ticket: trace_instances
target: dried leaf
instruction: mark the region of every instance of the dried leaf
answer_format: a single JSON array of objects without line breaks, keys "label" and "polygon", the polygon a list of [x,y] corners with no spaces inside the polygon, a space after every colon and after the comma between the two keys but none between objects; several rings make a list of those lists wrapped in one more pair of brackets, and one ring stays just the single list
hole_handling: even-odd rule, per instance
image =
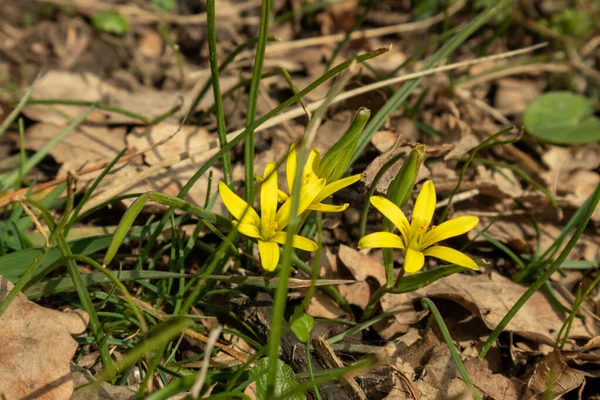
[{"label": "dried leaf", "polygon": [[[422,297],[426,296],[449,299],[459,304],[481,319],[489,329],[495,328],[508,311],[527,289],[494,272],[490,276],[484,275],[475,276],[462,274],[456,274],[449,276],[415,292],[397,295],[386,295],[381,299],[382,308],[387,311],[393,307],[397,307],[395,317],[398,324],[409,325],[418,321],[420,316],[413,307],[413,302]],[[565,319],[564,315],[558,313],[542,293],[535,293],[520,310],[508,325],[506,329],[528,339],[546,344],[553,345],[557,334]],[[598,328],[593,321],[589,321],[585,324],[577,318],[573,323],[570,337],[588,339],[598,335]]]},{"label": "dried leaf", "polygon": [[551,352],[541,363],[537,365],[533,375],[528,382],[527,393],[528,398],[546,394],[548,388],[552,388],[547,398],[556,398],[580,387],[583,383],[585,379],[585,374],[568,366],[563,359],[559,352]]},{"label": "dried leaf", "polygon": [[[29,300],[20,292],[0,318],[0,359],[2,363],[0,369],[0,396],[10,400],[28,397],[49,400],[69,399],[73,391],[74,384],[70,374],[70,361],[79,345],[71,336],[83,333],[87,327],[88,317],[86,313],[80,310],[69,312],[62,312],[39,306]],[[0,276],[0,302],[4,300],[14,286],[7,280]]]}]

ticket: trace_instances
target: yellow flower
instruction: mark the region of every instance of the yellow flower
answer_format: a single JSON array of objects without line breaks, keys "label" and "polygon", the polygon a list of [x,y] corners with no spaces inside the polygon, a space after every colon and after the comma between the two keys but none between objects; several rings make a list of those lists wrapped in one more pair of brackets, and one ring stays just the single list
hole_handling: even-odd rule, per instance
[{"label": "yellow flower", "polygon": [[384,197],[374,196],[370,198],[371,204],[376,208],[397,227],[400,232],[401,236],[388,232],[378,232],[367,235],[360,240],[358,246],[360,248],[397,248],[402,250],[405,257],[404,268],[407,273],[416,273],[424,267],[424,256],[432,256],[450,263],[477,270],[478,266],[472,259],[463,253],[451,248],[434,244],[443,240],[466,233],[478,225],[479,219],[474,216],[462,216],[445,222],[436,227],[429,228],[435,209],[436,201],[435,187],[432,181],[426,181],[418,196],[413,210],[412,219],[410,224],[401,209],[395,204]]},{"label": "yellow flower", "polygon": [[[260,196],[261,216],[241,198],[234,193],[223,181],[219,182],[219,191],[224,204],[235,219],[239,232],[248,237],[257,239],[262,267],[268,271],[272,271],[276,268],[279,261],[279,244],[284,244],[286,237],[285,229],[289,222],[291,210],[291,197],[277,211],[278,197],[278,182],[276,168],[276,163],[272,162],[266,166],[262,180]],[[303,187],[300,194],[299,213],[303,212],[320,192],[326,183],[321,179],[312,182]],[[317,249],[317,245],[313,240],[294,234],[292,246],[307,251],[313,251]]]},{"label": "yellow flower", "polygon": [[[348,208],[348,204],[339,205],[323,204],[322,201],[336,192],[360,180],[361,174],[357,174],[352,176],[333,181],[326,184],[306,209],[324,212],[341,212]],[[324,179],[319,176],[319,172],[320,153],[318,149],[313,149],[309,155],[302,174],[302,187],[316,181]],[[296,168],[297,164],[296,157],[296,149],[292,146],[287,159],[286,172],[288,190],[292,190],[296,173]],[[280,201],[286,201],[290,196],[280,189],[279,196]]]}]

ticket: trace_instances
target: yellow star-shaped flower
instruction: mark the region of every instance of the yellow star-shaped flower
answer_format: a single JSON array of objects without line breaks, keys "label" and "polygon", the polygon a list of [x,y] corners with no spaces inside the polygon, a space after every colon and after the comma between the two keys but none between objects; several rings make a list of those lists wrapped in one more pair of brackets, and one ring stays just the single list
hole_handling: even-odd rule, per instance
[{"label": "yellow star-shaped flower", "polygon": [[[306,209],[324,212],[342,212],[348,208],[349,204],[338,205],[324,204],[323,201],[334,193],[360,180],[361,174],[351,176],[330,182],[326,182],[326,184]],[[302,186],[324,179],[319,176],[320,153],[318,149],[313,149],[309,154],[308,158],[302,173]],[[286,174],[288,190],[292,190],[296,173],[297,164],[296,155],[296,149],[292,146],[288,155],[286,167]],[[279,196],[280,201],[286,201],[290,196],[280,189]]]},{"label": "yellow star-shaped flower", "polygon": [[[291,212],[291,198],[284,202],[278,210],[278,182],[276,168],[276,163],[272,162],[265,167],[260,193],[261,216],[246,202],[238,196],[223,182],[219,182],[219,191],[224,204],[235,219],[239,232],[248,237],[257,239],[262,267],[268,271],[273,271],[277,266],[280,257],[279,244],[285,244],[286,234],[284,230],[288,224]],[[324,179],[317,179],[302,187],[300,195],[299,208],[299,213],[304,212],[322,190],[325,185]],[[292,246],[307,251],[315,251],[318,246],[313,240],[294,234]]]},{"label": "yellow star-shaped flower", "polygon": [[358,248],[396,248],[401,249],[405,257],[404,268],[407,273],[416,273],[424,267],[424,256],[430,256],[471,269],[478,270],[478,265],[467,255],[457,250],[448,247],[436,245],[440,241],[466,233],[477,226],[479,219],[474,216],[462,216],[447,221],[436,227],[429,228],[435,210],[436,200],[436,194],[434,185],[432,181],[426,181],[418,196],[413,210],[412,219],[410,224],[401,209],[391,201],[381,196],[372,196],[370,200],[372,205],[377,209],[397,227],[401,235],[400,236],[390,232],[377,232],[365,236],[359,241]]}]

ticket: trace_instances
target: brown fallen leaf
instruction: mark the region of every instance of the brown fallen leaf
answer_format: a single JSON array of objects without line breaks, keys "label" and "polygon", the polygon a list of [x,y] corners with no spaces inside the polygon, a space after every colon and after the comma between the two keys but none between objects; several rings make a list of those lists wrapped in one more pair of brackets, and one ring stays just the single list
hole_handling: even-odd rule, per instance
[{"label": "brown fallen leaf", "polygon": [[[31,97],[38,100],[45,99],[72,100],[92,102],[97,102],[114,107],[121,108],[140,115],[150,120],[160,116],[179,105],[179,110],[169,118],[178,123],[189,109],[195,96],[204,85],[206,80],[198,79],[193,87],[182,90],[157,90],[146,87],[140,87],[138,91],[131,92],[102,81],[97,75],[88,72],[78,73],[73,73],[65,71],[49,71],[39,79]],[[87,107],[68,105],[48,105],[30,104],[23,107],[23,112],[28,118],[41,122],[53,123],[57,125],[66,125],[69,120],[80,115]],[[144,125],[145,123],[138,118],[113,112],[96,109],[85,120],[92,123],[111,124],[133,124]],[[213,105],[214,99],[211,88],[194,111],[206,110]],[[233,87],[238,81],[237,77],[224,77],[220,80],[223,93]]]},{"label": "brown fallen leaf", "polygon": [[[384,312],[396,306],[395,320],[402,325],[409,325],[418,321],[420,316],[413,307],[413,302],[424,296],[449,299],[459,304],[481,319],[489,329],[494,329],[510,309],[525,291],[525,287],[514,283],[510,280],[492,271],[491,276],[458,274],[451,275],[415,292],[396,295],[387,294],[380,300]],[[556,336],[566,317],[558,313],[544,295],[538,292],[534,294],[509,323],[506,330],[531,340],[551,345],[555,344]],[[589,339],[598,335],[598,327],[594,321],[589,321],[585,324],[577,318],[573,323],[570,338]]]},{"label": "brown fallen leaf", "polygon": [[[69,399],[73,391],[74,385],[70,372],[70,361],[79,345],[71,336],[83,333],[87,327],[88,317],[84,311],[61,312],[36,305],[28,299],[20,292],[0,318],[0,396],[9,400],[21,399],[26,397],[45,400]],[[12,283],[0,276],[0,302],[2,302],[13,287]]]},{"label": "brown fallen leaf", "polygon": [[[51,156],[68,171],[75,172],[87,165],[96,163],[100,161],[110,161],[126,146],[125,139],[126,128],[111,128],[103,126],[95,126],[81,125],[66,135],[64,139],[55,145],[50,151]],[[37,151],[47,145],[65,126],[49,123],[37,123],[26,130],[26,136],[25,145],[27,149]]]},{"label": "brown fallen leaf", "polygon": [[[563,359],[560,353],[555,351],[549,354],[542,362],[538,364],[532,376],[528,382],[527,389],[526,398],[558,398],[567,393],[578,388],[584,383],[585,377],[585,373],[569,367]],[[548,388],[552,391],[548,393]],[[545,397],[547,393],[550,397]]]},{"label": "brown fallen leaf", "polygon": [[498,86],[494,98],[494,105],[497,110],[504,115],[511,114],[521,114],[533,99],[537,98],[541,92],[539,83],[534,81],[521,79],[505,78],[506,79],[501,79],[496,82]]},{"label": "brown fallen leaf", "polygon": [[[425,332],[422,339],[407,347],[399,347],[393,359],[393,365],[398,372],[403,374],[411,383],[411,389],[418,393],[420,398],[427,399],[471,398],[467,387],[456,368],[447,345],[432,329],[428,328]],[[463,362],[468,374],[479,394],[483,397],[500,400],[509,399],[519,399],[523,384],[516,380],[511,380],[499,374],[494,374],[489,368],[487,361],[476,357],[463,357]],[[413,399],[414,397],[406,385],[397,384],[385,399]]]}]

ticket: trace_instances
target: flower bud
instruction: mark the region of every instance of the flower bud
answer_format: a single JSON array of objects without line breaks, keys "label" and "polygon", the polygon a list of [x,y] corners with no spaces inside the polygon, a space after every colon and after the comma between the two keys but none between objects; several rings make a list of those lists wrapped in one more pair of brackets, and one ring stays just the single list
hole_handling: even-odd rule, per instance
[{"label": "flower bud", "polygon": [[414,188],[417,176],[424,159],[424,145],[417,145],[411,152],[393,180],[389,185],[386,197],[391,201],[400,207],[402,207],[406,205]]},{"label": "flower bud", "polygon": [[349,166],[353,154],[365,126],[370,116],[370,112],[367,108],[361,107],[356,113],[352,122],[346,133],[334,144],[321,160],[318,173],[320,177],[324,177],[328,182],[340,179]]}]

